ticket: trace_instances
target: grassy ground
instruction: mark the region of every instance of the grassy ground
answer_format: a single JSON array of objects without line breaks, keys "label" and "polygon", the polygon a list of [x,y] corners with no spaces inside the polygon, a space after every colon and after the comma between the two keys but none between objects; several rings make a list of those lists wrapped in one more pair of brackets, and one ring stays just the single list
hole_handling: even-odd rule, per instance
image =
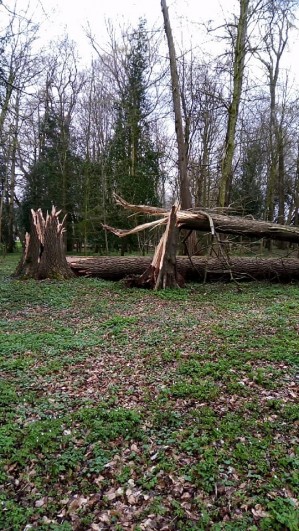
[{"label": "grassy ground", "polygon": [[156,293],[125,289],[121,284],[89,279],[78,279],[66,282],[18,282],[8,277],[15,267],[15,259],[6,258],[0,265],[0,361],[0,528],[4,530],[119,530],[299,530],[298,505],[298,379],[299,323],[299,285],[246,284],[241,294],[231,285],[189,285],[186,289]]}]

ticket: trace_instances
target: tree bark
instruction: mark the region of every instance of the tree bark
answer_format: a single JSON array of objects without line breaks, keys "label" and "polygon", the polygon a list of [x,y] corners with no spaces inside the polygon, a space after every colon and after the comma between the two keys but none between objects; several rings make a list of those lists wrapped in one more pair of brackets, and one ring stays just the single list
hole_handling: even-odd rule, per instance
[{"label": "tree bark", "polygon": [[246,45],[248,22],[249,0],[240,0],[240,13],[237,28],[237,32],[236,41],[234,49],[233,80],[233,92],[231,102],[228,111],[228,119],[225,143],[225,149],[222,164],[222,172],[219,189],[219,195],[218,204],[222,207],[228,205],[231,188],[233,173],[233,159],[235,148],[235,140],[236,128],[239,112],[243,81],[246,50]]},{"label": "tree bark", "polygon": [[161,0],[161,5],[164,22],[164,27],[168,45],[171,77],[172,94],[174,114],[175,116],[175,129],[177,142],[178,154],[179,179],[180,185],[180,196],[181,204],[183,209],[188,209],[192,207],[192,200],[187,172],[188,152],[189,148],[188,141],[185,136],[184,131],[181,106],[181,95],[175,49],[166,0]]},{"label": "tree bark", "polygon": [[[67,260],[73,271],[78,276],[82,276],[93,277],[116,281],[132,275],[140,275],[151,266],[152,257],[110,257],[86,258],[68,257]],[[282,282],[286,282],[294,280],[299,280],[299,260],[294,258],[288,258],[284,259],[276,258],[269,258],[247,257],[245,258],[235,257],[230,259],[230,264],[231,270],[236,280],[264,280]],[[177,272],[187,281],[202,282],[207,272],[207,281],[229,281],[231,276],[226,263],[220,259],[213,259],[205,257],[196,257],[192,258],[192,263],[187,257],[177,257],[176,262]]]},{"label": "tree bark", "polygon": [[41,209],[32,212],[30,236],[27,232],[25,239],[25,246],[23,255],[15,273],[15,277],[22,279],[27,279],[32,278],[37,280],[48,279],[60,280],[65,279],[72,278],[74,274],[69,265],[65,257],[63,244],[64,220],[60,224],[58,216],[60,212],[55,211],[57,210],[53,206],[51,214],[47,214],[46,219],[44,218]]},{"label": "tree bark", "polygon": [[[131,205],[116,195],[116,202],[131,211],[160,217],[160,219],[140,225],[129,230],[123,230],[103,225],[103,228],[122,238],[149,228],[166,225],[166,230],[160,241],[151,264],[133,285],[145,287],[138,281],[151,278],[149,273],[159,271],[159,276],[163,274],[164,266],[168,263],[170,274],[176,278],[181,275],[185,278],[189,277],[202,280],[210,279],[215,277],[233,280],[251,279],[290,280],[299,278],[299,261],[295,259],[287,259],[231,258],[222,250],[216,260],[210,257],[193,259],[186,259],[182,262],[175,258],[176,244],[177,239],[173,238],[174,230],[184,229],[202,231],[209,233],[219,242],[219,234],[231,234],[248,237],[275,239],[279,241],[287,241],[299,244],[299,227],[280,225],[251,219],[218,214],[210,210],[181,211],[178,206],[174,205],[170,213],[166,209],[144,205]],[[114,269],[110,262],[108,276],[100,271],[96,262],[89,262],[87,267],[79,263],[70,265],[79,273],[91,276],[104,276],[110,280],[114,276],[119,279],[125,275],[136,274],[134,267],[145,266],[147,262],[136,259],[130,271],[121,263],[122,272],[119,271],[119,261]],[[166,276],[166,280],[156,284],[156,289],[174,285]],[[166,262],[163,261],[167,254],[167,248],[171,251]],[[153,287],[155,282],[151,282],[147,287]]]},{"label": "tree bark", "polygon": [[177,204],[172,207],[168,220],[166,229],[160,240],[155,252],[154,256],[150,265],[141,276],[132,275],[131,277],[127,279],[127,285],[131,287],[140,287],[153,288],[156,290],[170,288],[182,287],[184,283],[182,276],[178,274],[176,266],[176,255],[178,243],[178,236],[179,232],[176,225],[177,217],[177,213],[179,209],[179,205]]},{"label": "tree bark", "polygon": [[[283,225],[234,216],[226,216],[218,214],[210,213],[210,215],[213,221],[215,230],[219,233],[224,234],[229,234],[252,238],[260,238],[271,239],[279,241],[287,241],[291,243],[299,243],[299,231],[298,227]],[[185,228],[189,230],[197,230],[209,232],[210,230],[210,226],[208,218],[203,213],[191,214],[189,220],[187,214],[185,220],[182,218],[177,220],[179,228]]]},{"label": "tree bark", "polygon": [[[214,231],[221,234],[229,234],[252,238],[262,238],[280,241],[287,241],[291,243],[299,243],[299,227],[278,224],[264,221],[260,221],[247,217],[231,216],[219,214],[212,210],[194,210],[188,211],[179,210],[176,215],[177,219],[176,223],[179,229],[195,230],[210,233],[212,222]],[[166,209],[144,205],[137,205],[129,204],[120,197],[116,196],[116,200],[123,208],[146,215],[156,216],[161,218],[161,219],[138,226],[130,230],[126,230],[116,229],[105,225],[103,227],[121,238],[148,228],[161,225],[166,224],[170,213]]]}]

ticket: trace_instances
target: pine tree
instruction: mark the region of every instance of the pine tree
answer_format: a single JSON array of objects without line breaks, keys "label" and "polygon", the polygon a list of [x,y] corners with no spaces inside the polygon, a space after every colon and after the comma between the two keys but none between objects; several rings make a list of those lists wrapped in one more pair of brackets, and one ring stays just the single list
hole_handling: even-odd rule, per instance
[{"label": "pine tree", "polygon": [[[158,205],[158,184],[160,176],[159,161],[160,154],[155,148],[153,143],[148,119],[150,108],[146,79],[148,72],[148,39],[146,31],[145,22],[141,21],[138,27],[131,35],[129,41],[130,46],[127,56],[127,79],[116,107],[116,118],[114,134],[109,147],[108,162],[108,169],[110,188],[110,194],[114,191],[131,203]],[[122,226],[132,226],[132,221],[127,220],[126,216],[123,212],[116,210],[111,204],[111,215],[113,223],[118,223]]]},{"label": "pine tree", "polygon": [[77,198],[77,182],[80,174],[81,160],[72,152],[70,135],[67,124],[61,122],[54,112],[47,112],[40,129],[40,139],[39,156],[28,172],[26,182],[23,204],[23,222],[26,230],[29,229],[30,210],[41,208],[43,212],[51,211],[53,205],[62,210],[64,214],[68,214],[67,223],[68,248],[72,249],[72,242],[70,226],[73,220],[75,213]]},{"label": "pine tree", "polygon": [[263,174],[265,160],[263,148],[259,140],[253,140],[244,147],[243,159],[241,162],[239,178],[236,178],[232,191],[232,203],[242,209],[242,215],[253,215],[254,217],[261,218],[262,214],[263,197],[262,188],[261,177]]}]

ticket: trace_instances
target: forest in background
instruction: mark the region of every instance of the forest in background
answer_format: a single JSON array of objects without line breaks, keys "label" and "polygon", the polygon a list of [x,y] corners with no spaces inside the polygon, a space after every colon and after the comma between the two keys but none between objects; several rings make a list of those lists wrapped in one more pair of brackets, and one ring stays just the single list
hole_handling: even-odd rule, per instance
[{"label": "forest in background", "polygon": [[230,206],[235,213],[282,224],[299,225],[299,99],[292,75],[283,65],[283,60],[296,29],[296,15],[298,4],[297,0],[238,0],[239,9],[220,24],[211,23],[206,29],[222,52],[216,56],[201,53],[200,48],[182,49],[174,37],[175,63],[170,64],[171,48],[165,21],[161,13],[161,27],[152,29],[143,19],[134,27],[108,23],[106,46],[99,45],[95,36],[87,32],[92,58],[89,65],[82,67],[77,44],[66,35],[59,40],[39,49],[37,45],[41,30],[39,24],[18,10],[18,1],[12,9],[5,0],[0,3],[0,11],[8,22],[0,30],[0,245],[3,252],[13,252],[18,238],[22,241],[29,224],[30,209],[50,210],[53,204],[67,214],[67,250],[71,252],[86,249],[104,254],[128,249],[143,251],[154,242],[143,234],[121,242],[113,235],[102,230],[102,224],[130,228],[137,222],[116,206],[113,197],[114,191],[131,203],[162,206],[170,206],[177,197],[185,208],[210,208]]}]

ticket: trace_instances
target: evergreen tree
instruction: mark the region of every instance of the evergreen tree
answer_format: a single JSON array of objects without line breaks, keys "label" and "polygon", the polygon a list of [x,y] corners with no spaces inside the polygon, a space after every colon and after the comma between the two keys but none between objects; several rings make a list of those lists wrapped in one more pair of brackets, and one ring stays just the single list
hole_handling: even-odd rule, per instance
[{"label": "evergreen tree", "polygon": [[243,159],[241,163],[240,173],[235,182],[232,191],[232,202],[242,209],[242,215],[252,215],[260,219],[262,215],[263,199],[261,178],[262,176],[265,162],[265,158],[263,148],[259,140],[255,140],[244,146]]},{"label": "evergreen tree", "polygon": [[78,200],[77,189],[77,183],[80,173],[81,161],[74,153],[71,147],[70,133],[67,124],[63,123],[53,112],[47,112],[40,129],[40,137],[39,156],[28,172],[26,181],[23,204],[23,222],[27,231],[28,229],[30,210],[40,208],[44,211],[50,211],[53,205],[62,210],[64,214],[68,214],[67,222],[68,248],[72,248],[71,236],[73,231],[70,228],[76,215],[76,205]]},{"label": "evergreen tree", "polygon": [[[110,189],[110,196],[113,191],[125,198],[128,202],[154,205],[158,203],[158,184],[160,176],[159,160],[160,154],[155,148],[152,139],[148,118],[150,111],[150,105],[146,80],[148,73],[148,39],[144,21],[141,21],[138,27],[131,35],[129,41],[130,46],[127,56],[127,78],[118,102],[116,106],[116,119],[114,133],[108,152],[108,173]],[[113,223],[117,222],[123,226],[129,226],[133,222],[128,220],[126,214],[114,208],[111,203],[111,215]]]},{"label": "evergreen tree", "polygon": [[80,178],[77,182],[77,186],[76,197],[78,197],[78,206],[77,217],[74,229],[77,247],[81,251],[83,243],[85,248],[89,245],[94,251],[103,253],[108,251],[106,240],[108,236],[106,232],[102,230],[102,224],[107,223],[106,214],[106,193],[104,183],[103,173],[105,166],[105,162],[100,156],[98,161],[92,161],[88,158],[82,162],[81,167]]}]

